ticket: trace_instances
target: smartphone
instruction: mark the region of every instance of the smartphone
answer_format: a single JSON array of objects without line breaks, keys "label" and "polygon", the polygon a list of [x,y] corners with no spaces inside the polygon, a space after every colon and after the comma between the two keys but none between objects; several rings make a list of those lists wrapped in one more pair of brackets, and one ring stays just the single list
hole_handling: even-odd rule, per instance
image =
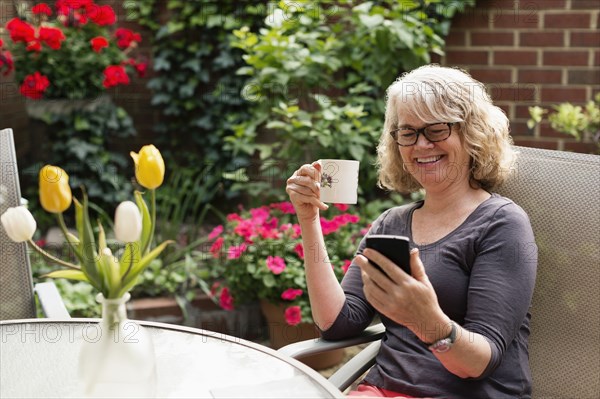
[{"label": "smartphone", "polygon": [[[366,237],[366,247],[376,250],[389,259],[404,271],[410,275],[410,253],[409,240],[406,236],[383,235],[371,235]],[[372,261],[369,261],[373,264],[381,270],[381,267]]]}]

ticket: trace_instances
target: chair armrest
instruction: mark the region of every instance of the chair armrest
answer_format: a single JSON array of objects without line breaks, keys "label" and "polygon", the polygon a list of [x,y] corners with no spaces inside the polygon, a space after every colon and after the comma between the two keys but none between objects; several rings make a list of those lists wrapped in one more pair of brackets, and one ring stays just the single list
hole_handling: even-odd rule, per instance
[{"label": "chair armrest", "polygon": [[346,390],[350,385],[375,364],[375,359],[379,351],[382,342],[379,340],[370,344],[337,370],[334,374],[330,376],[328,380],[342,392]]},{"label": "chair armrest", "polygon": [[382,339],[385,332],[385,328],[383,324],[380,323],[375,325],[371,326],[366,329],[359,335],[348,339],[331,341],[320,338],[318,339],[308,340],[290,344],[279,349],[278,352],[291,357],[295,358],[326,352],[332,350],[349,347]]},{"label": "chair armrest", "polygon": [[37,294],[40,303],[44,314],[47,318],[56,319],[70,319],[70,316],[65,306],[54,282],[45,282],[36,284],[34,289]]}]

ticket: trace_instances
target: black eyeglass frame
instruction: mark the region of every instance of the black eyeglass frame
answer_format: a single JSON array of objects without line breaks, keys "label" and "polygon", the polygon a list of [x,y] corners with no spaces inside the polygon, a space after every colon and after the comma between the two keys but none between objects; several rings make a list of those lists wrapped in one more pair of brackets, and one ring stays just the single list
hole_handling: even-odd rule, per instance
[{"label": "black eyeglass frame", "polygon": [[[430,142],[440,142],[448,139],[452,132],[452,127],[458,123],[456,122],[438,122],[427,125],[420,129],[416,129],[408,127],[398,128],[390,131],[390,135],[391,135],[395,143],[400,146],[406,147],[415,145],[418,141],[419,135],[423,134],[426,139]],[[438,140],[431,140],[425,132],[429,127],[436,125],[441,125],[439,124],[447,125],[449,129],[449,134],[445,138]],[[415,140],[412,144],[401,144],[398,142],[397,135],[400,130],[411,130],[416,133]]]}]

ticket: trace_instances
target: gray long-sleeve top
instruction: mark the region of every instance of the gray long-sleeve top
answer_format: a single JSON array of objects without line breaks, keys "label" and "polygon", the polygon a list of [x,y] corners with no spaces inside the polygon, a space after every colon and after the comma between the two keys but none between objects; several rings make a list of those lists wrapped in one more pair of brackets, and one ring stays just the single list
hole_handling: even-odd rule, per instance
[{"label": "gray long-sleeve top", "polygon": [[[494,194],[481,204],[459,227],[437,242],[425,245],[416,245],[412,240],[411,224],[413,211],[424,204],[420,202],[389,209],[374,222],[368,234],[404,235],[410,238],[412,247],[418,247],[425,269],[437,295],[439,303],[444,313],[467,330],[484,336],[490,344],[492,352],[491,360],[482,376],[475,379],[463,379],[449,372],[418,338],[408,329],[380,315],[387,330],[376,363],[364,380],[379,387],[417,397],[462,398],[531,398],[531,377],[528,359],[528,341],[531,314],[530,310],[537,265],[537,248],[528,217],[522,209],[509,199]],[[360,333],[372,320],[377,311],[365,300],[359,266],[352,264],[342,282],[342,286],[346,294],[346,301],[334,324],[322,333],[325,339],[340,339]],[[361,253],[365,246],[364,238],[356,253]]]}]

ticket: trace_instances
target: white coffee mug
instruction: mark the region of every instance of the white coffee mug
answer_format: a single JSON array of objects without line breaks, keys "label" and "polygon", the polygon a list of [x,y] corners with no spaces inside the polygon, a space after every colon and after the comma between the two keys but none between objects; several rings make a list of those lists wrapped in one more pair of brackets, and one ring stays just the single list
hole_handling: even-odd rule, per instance
[{"label": "white coffee mug", "polygon": [[351,160],[329,159],[323,159],[318,161],[321,165],[321,184],[320,189],[321,201],[330,203],[351,204],[357,204],[358,177],[359,169],[359,161]]}]

